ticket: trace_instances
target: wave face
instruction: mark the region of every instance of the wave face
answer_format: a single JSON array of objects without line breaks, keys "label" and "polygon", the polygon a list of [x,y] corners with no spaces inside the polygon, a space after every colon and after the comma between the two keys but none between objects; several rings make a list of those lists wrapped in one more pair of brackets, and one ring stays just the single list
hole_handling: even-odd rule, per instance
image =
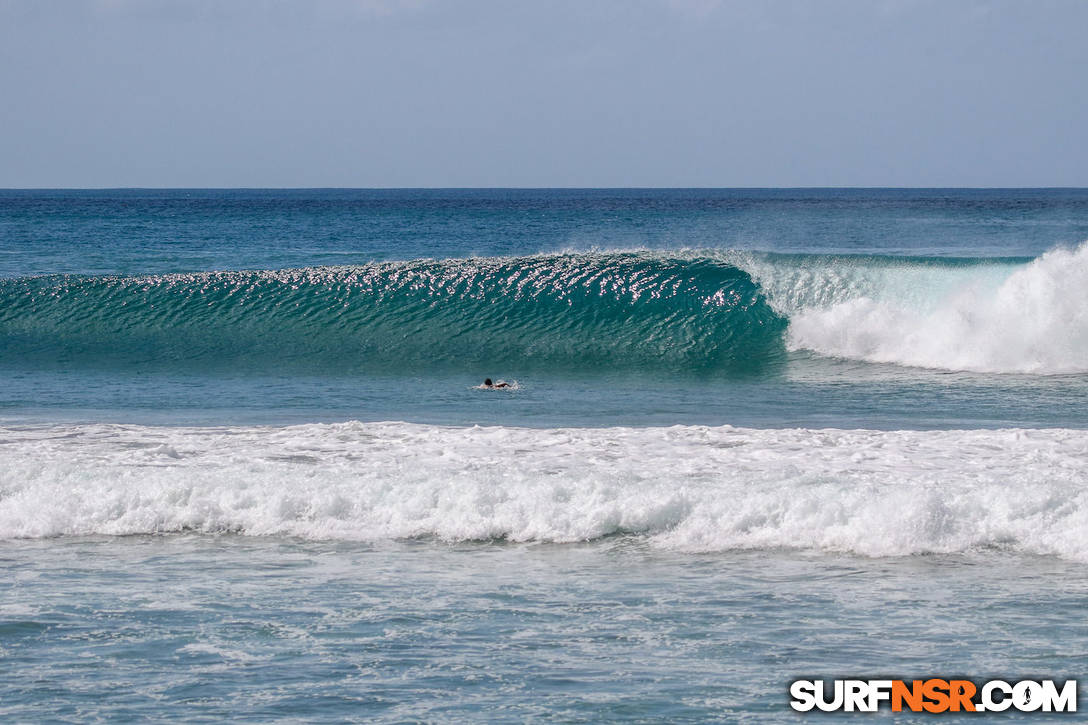
[{"label": "wave face", "polygon": [[773,311],[749,275],[738,267],[703,258],[683,259],[628,253],[377,263],[354,268],[319,268],[262,272],[221,272],[140,277],[41,277],[0,280],[0,360],[36,363],[134,365],[198,364],[250,368],[302,367],[328,371],[460,369],[572,370],[649,368],[670,371],[753,371],[783,357],[786,321]]},{"label": "wave face", "polygon": [[574,429],[454,428],[409,423],[351,423],[273,428],[189,428],[92,425],[0,429],[0,538],[143,534],[182,532],[294,536],[312,539],[388,540],[422,537],[453,541],[503,539],[515,541],[573,542],[620,534],[641,535],[654,546],[686,551],[793,548],[887,556],[966,551],[991,547],[1088,561],[1088,430],[924,431],[762,430],[722,427]]},{"label": "wave face", "polygon": [[625,370],[644,370],[664,374],[756,374],[776,370],[789,352],[805,351],[824,357],[925,368],[993,373],[1059,374],[1088,372],[1088,244],[1074,250],[1055,249],[1035,259],[920,258],[703,252],[665,255],[645,251],[378,263],[363,266],[130,277],[41,277],[0,280],[0,362],[39,365],[173,366],[268,370],[423,372],[438,369],[476,373],[482,369],[517,373]]}]

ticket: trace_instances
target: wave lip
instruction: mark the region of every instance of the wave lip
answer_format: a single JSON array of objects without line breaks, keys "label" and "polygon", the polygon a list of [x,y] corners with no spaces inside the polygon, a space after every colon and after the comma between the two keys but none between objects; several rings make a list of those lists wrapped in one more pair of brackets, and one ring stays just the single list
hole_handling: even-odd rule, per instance
[{"label": "wave lip", "polygon": [[428,537],[451,541],[490,540],[574,542],[618,534],[640,535],[654,546],[686,551],[788,548],[888,556],[961,552],[990,547],[1088,562],[1088,430],[926,431],[766,430],[720,427],[576,429],[458,428],[402,423],[347,423],[276,428],[164,428],[106,425],[0,428],[0,538],[193,532],[305,537],[312,539],[387,540]]},{"label": "wave lip", "polygon": [[294,366],[327,371],[462,369],[622,369],[751,371],[782,357],[785,321],[772,310],[749,275],[738,267],[704,258],[686,259],[635,253],[602,253],[375,263],[359,267],[128,277],[49,277],[0,280],[0,361],[127,366],[222,366],[277,369]]}]

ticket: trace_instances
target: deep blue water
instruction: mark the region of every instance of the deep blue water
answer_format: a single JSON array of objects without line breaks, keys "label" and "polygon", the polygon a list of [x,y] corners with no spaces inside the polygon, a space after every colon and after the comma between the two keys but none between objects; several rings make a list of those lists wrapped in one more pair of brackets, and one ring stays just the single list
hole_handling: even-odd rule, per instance
[{"label": "deep blue water", "polygon": [[[0,557],[9,576],[0,586],[0,719],[15,721],[240,720],[257,721],[765,721],[792,718],[786,695],[791,678],[859,676],[1079,677],[1088,665],[1088,631],[1081,619],[1088,588],[1088,190],[14,190],[0,191]],[[485,376],[515,383],[503,391],[478,388]]]},{"label": "deep blue water", "polygon": [[377,260],[518,255],[569,250],[722,248],[807,253],[973,256],[1035,256],[1058,244],[1077,244],[1088,238],[1088,191],[1073,189],[906,189],[630,190],[626,189],[460,190],[0,190],[0,232],[5,244],[0,276],[54,273],[135,274],[362,264]]}]

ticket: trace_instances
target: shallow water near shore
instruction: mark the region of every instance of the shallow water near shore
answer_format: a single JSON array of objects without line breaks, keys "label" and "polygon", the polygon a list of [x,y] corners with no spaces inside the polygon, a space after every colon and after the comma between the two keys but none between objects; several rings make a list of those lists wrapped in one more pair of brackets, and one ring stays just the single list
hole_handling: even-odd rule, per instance
[{"label": "shallow water near shore", "polygon": [[788,683],[795,678],[969,673],[975,677],[1077,677],[1088,664],[1088,627],[1074,615],[1088,604],[1088,576],[1080,564],[991,550],[957,555],[872,558],[769,550],[691,555],[654,549],[638,538],[619,536],[584,544],[443,543],[424,540],[370,544],[273,538],[183,535],[79,538],[15,542],[5,545],[2,620],[4,661],[10,672],[0,693],[0,713],[5,719],[112,720],[170,718],[192,720],[516,720],[539,718],[584,722],[604,720],[759,721],[788,714]]}]

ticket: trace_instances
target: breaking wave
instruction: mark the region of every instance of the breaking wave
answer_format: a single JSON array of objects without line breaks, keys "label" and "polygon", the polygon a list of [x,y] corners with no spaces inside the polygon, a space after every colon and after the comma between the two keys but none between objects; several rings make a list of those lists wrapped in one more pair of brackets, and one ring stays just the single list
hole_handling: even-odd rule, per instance
[{"label": "breaking wave", "polygon": [[578,429],[460,428],[410,423],[352,423],[282,427],[183,428],[100,425],[0,428],[0,538],[181,533],[293,536],[316,539],[386,540],[424,537],[450,541],[487,540],[574,542],[621,534],[644,537],[654,546],[687,551],[794,548],[888,556],[965,551],[991,547],[1088,561],[1088,432],[1072,430],[871,431],[699,427]]},{"label": "breaking wave", "polygon": [[673,253],[619,252],[375,263],[362,266],[265,271],[233,271],[136,277],[51,276],[0,280],[0,364],[23,365],[277,369],[335,372],[505,369],[513,372],[639,370],[669,374],[757,374],[776,370],[793,352],[903,366],[996,373],[1060,374],[1088,372],[1088,247],[1055,249],[1035,259],[922,258],[705,252]]},{"label": "breaking wave", "polygon": [[1088,244],[1074,250],[1054,249],[1033,260],[896,260],[887,258],[842,262],[832,268],[825,264],[797,264],[790,274],[770,273],[765,282],[774,306],[789,317],[788,347],[840,358],[938,369],[1001,373],[1059,374],[1088,372]]}]

